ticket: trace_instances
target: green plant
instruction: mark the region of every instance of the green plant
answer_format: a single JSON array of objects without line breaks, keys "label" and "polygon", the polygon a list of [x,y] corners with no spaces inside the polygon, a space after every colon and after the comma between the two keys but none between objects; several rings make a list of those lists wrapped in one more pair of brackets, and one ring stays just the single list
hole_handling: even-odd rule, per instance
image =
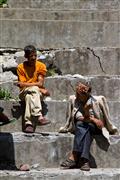
[{"label": "green plant", "polygon": [[12,98],[11,94],[10,94],[9,90],[5,89],[0,87],[0,100],[8,100]]},{"label": "green plant", "polygon": [[55,69],[56,68],[50,68],[52,69],[48,69],[47,74],[47,76],[54,76],[56,74]]},{"label": "green plant", "polygon": [[6,4],[7,2],[7,0],[0,0],[0,5]]}]

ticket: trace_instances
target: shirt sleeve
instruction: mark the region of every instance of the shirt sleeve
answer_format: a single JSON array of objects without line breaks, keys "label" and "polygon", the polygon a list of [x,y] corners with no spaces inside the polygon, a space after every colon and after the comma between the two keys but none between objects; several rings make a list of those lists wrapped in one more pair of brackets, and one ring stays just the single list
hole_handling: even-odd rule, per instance
[{"label": "shirt sleeve", "polygon": [[44,63],[40,63],[39,74],[40,75],[46,76],[47,70],[46,65]]},{"label": "shirt sleeve", "polygon": [[21,66],[19,64],[17,68],[18,81],[22,82],[26,82],[26,79],[25,74]]}]

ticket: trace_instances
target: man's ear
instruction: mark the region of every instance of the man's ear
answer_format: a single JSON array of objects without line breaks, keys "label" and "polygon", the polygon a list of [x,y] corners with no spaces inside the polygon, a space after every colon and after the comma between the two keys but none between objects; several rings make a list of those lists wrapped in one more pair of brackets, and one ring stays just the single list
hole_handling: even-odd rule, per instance
[{"label": "man's ear", "polygon": [[27,56],[28,55],[24,54],[24,57],[27,58]]}]

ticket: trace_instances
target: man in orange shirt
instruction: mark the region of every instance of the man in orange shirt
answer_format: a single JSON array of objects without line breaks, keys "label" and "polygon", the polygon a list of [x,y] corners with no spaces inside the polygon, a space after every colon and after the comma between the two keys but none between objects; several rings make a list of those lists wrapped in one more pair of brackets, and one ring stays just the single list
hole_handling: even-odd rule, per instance
[{"label": "man in orange shirt", "polygon": [[42,112],[41,99],[42,101],[43,95],[48,96],[49,96],[49,92],[44,87],[44,78],[47,72],[46,65],[36,60],[37,56],[36,49],[34,46],[30,45],[29,45],[24,48],[24,49],[26,61],[18,65],[17,69],[18,79],[17,85],[20,89],[20,93],[19,95],[20,99],[25,101],[25,113],[24,117],[25,123],[25,128],[24,132],[29,133],[33,133],[34,131],[33,125],[32,122],[32,118],[35,119],[37,118],[38,123],[41,125],[45,125],[51,122],[47,120],[43,117]]}]

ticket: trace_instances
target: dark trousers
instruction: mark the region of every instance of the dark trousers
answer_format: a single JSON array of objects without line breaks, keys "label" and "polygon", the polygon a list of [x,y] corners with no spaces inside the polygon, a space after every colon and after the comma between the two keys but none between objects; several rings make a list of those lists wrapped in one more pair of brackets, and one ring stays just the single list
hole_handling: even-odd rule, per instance
[{"label": "dark trousers", "polygon": [[77,121],[76,123],[75,132],[74,143],[73,147],[73,151],[74,151],[80,154],[81,158],[85,158],[89,160],[90,151],[90,147],[93,139],[93,135],[101,134],[102,133],[100,129],[98,129],[96,125],[92,123],[83,122],[81,121]]}]

